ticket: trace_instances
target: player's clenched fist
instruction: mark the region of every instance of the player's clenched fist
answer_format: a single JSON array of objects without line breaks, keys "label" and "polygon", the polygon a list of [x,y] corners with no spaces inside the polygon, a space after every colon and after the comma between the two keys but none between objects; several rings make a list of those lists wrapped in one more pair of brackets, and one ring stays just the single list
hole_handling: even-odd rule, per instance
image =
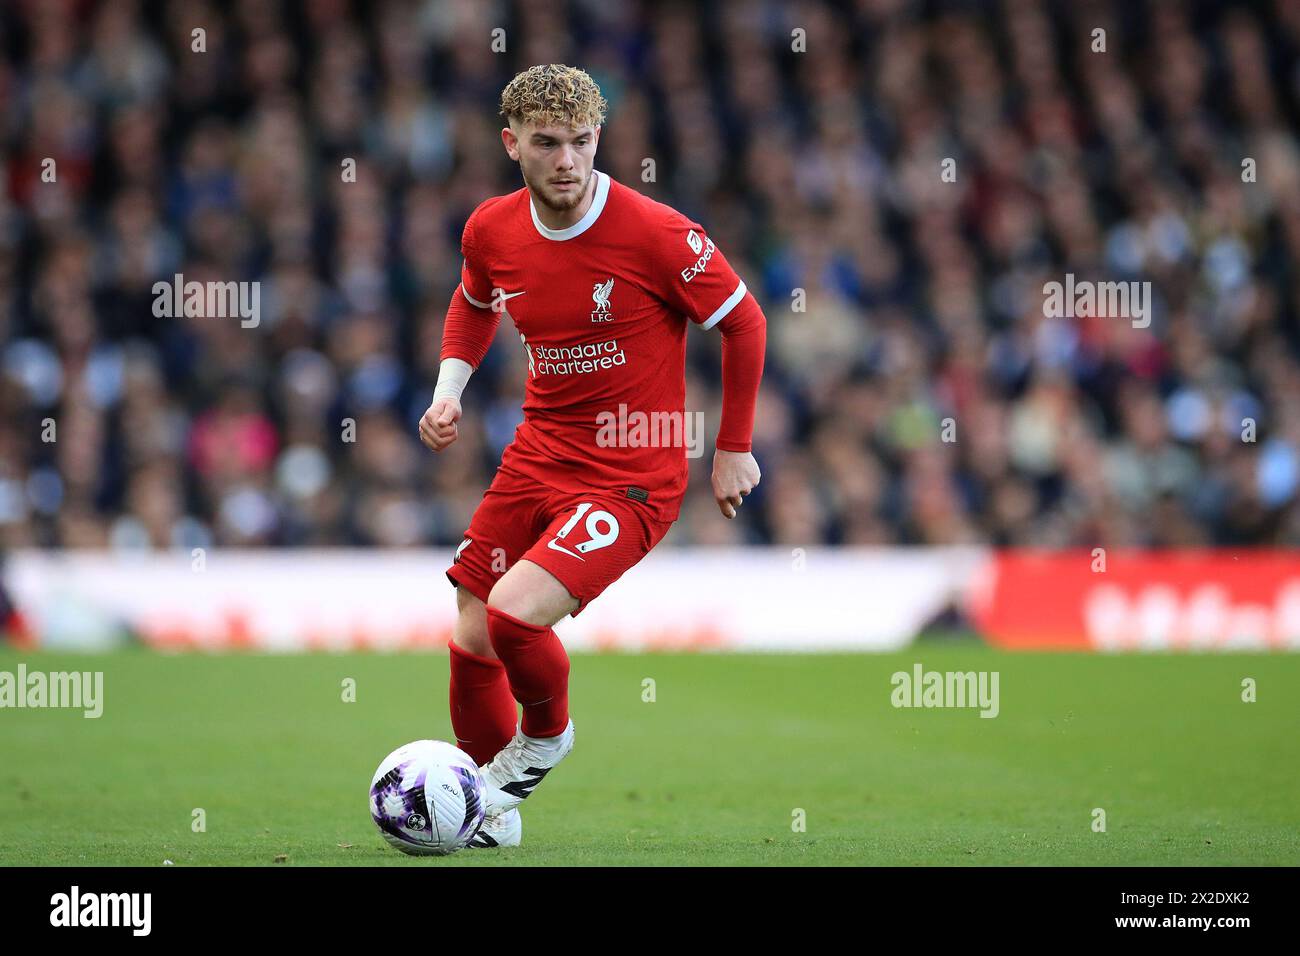
[{"label": "player's clenched fist", "polygon": [[426,446],[435,451],[442,451],[458,438],[458,428],[457,423],[462,414],[460,403],[456,399],[444,398],[435,400],[421,418],[419,428],[421,440]]},{"label": "player's clenched fist", "polygon": [[729,519],[734,518],[744,499],[759,483],[762,474],[751,452],[731,452],[719,449],[715,451],[712,475],[712,483],[716,501],[723,515]]}]

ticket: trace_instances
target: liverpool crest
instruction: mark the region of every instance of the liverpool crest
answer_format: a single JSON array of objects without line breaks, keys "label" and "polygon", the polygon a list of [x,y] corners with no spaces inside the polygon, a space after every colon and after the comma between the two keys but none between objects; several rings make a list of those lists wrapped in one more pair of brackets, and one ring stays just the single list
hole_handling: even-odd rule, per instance
[{"label": "liverpool crest", "polygon": [[609,301],[615,279],[611,277],[604,283],[594,283],[592,296],[595,307],[591,314],[591,322],[605,322],[612,321],[614,317],[610,311],[610,305]]}]

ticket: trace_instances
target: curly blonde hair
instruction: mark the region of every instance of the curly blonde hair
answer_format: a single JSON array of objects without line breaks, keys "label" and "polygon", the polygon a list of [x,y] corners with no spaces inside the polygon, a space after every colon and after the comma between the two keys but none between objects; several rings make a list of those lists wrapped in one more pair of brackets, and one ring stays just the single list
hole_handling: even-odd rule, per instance
[{"label": "curly blonde hair", "polygon": [[562,125],[573,129],[588,125],[595,127],[602,125],[608,104],[590,75],[581,69],[561,64],[534,65],[515,76],[502,92],[500,113],[510,122],[535,123],[540,126]]}]

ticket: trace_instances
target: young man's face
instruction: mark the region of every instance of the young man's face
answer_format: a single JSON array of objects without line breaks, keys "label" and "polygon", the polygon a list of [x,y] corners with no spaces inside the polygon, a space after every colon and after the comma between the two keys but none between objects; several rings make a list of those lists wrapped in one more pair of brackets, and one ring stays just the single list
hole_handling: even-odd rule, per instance
[{"label": "young man's face", "polygon": [[560,125],[540,126],[533,123],[512,123],[502,131],[503,141],[510,159],[519,162],[524,180],[537,201],[558,212],[570,211],[580,204],[589,189],[600,128],[587,125],[575,128]]}]

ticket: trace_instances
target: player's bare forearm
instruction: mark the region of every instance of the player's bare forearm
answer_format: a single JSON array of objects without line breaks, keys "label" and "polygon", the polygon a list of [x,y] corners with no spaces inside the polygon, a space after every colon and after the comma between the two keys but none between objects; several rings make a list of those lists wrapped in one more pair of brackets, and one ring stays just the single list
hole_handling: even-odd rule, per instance
[{"label": "player's bare forearm", "polygon": [[723,515],[729,519],[734,518],[745,497],[759,484],[761,472],[751,452],[732,452],[717,448],[713,461],[712,482],[715,498]]}]

